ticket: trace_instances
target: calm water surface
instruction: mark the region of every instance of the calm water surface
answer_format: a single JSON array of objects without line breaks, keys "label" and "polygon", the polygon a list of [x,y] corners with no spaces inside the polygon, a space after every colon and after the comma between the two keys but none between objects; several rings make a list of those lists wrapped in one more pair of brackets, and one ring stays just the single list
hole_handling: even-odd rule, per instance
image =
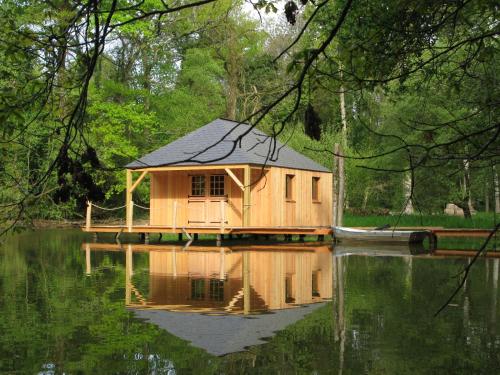
[{"label": "calm water surface", "polygon": [[467,263],[468,259],[421,256],[333,256],[327,246],[305,246],[297,245],[211,248],[197,245],[184,252],[180,246],[91,244],[79,231],[53,230],[25,233],[8,239],[0,248],[0,373],[55,374],[185,374],[276,374],[408,374],[500,374],[500,337],[497,326],[500,316],[498,281],[500,260],[480,259],[474,267],[465,288],[438,318],[432,316],[457,284],[456,274]]}]

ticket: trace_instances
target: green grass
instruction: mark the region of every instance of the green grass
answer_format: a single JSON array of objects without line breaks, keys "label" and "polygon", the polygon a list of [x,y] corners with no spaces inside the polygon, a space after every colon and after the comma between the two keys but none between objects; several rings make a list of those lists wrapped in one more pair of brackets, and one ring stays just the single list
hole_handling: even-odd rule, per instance
[{"label": "green grass", "polygon": [[[425,226],[451,228],[466,228],[489,229],[493,228],[495,224],[495,215],[492,213],[477,213],[470,219],[465,219],[460,217],[444,215],[403,215],[400,217],[397,215],[380,215],[358,216],[347,213],[344,217],[344,226],[355,227],[375,227],[390,223],[391,227],[397,226],[400,227],[412,227]],[[500,214],[496,214],[496,223],[500,222]]]}]

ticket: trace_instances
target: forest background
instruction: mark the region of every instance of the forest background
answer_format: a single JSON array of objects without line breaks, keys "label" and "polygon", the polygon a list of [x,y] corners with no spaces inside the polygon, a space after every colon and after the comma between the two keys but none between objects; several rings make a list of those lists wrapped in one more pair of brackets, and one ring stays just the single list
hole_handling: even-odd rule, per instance
[{"label": "forest background", "polygon": [[[500,211],[497,164],[500,158],[499,126],[499,8],[495,1],[359,1],[287,2],[259,1],[254,3],[224,0],[195,3],[154,1],[53,2],[4,0],[0,2],[0,212],[3,225],[40,219],[82,219],[87,199],[109,208],[124,204],[125,164],[219,117],[249,122],[331,169],[334,143],[342,143],[346,157],[346,207],[351,213],[364,215],[409,212],[441,214],[447,203],[455,203],[469,216],[470,211]],[[148,183],[139,186],[135,201],[147,205]]]}]

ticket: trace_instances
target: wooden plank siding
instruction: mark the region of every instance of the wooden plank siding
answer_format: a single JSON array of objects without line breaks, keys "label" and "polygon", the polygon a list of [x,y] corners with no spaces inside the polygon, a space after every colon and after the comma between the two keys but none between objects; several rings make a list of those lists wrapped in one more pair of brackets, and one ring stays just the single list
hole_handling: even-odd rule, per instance
[{"label": "wooden plank siding", "polygon": [[[251,186],[250,221],[248,226],[255,227],[290,227],[305,226],[309,227],[320,226],[326,227],[331,225],[331,192],[332,174],[328,173],[275,167],[264,169],[253,166],[250,178]],[[149,170],[150,178],[150,226],[171,226],[178,227],[198,225],[204,225],[188,222],[188,197],[190,193],[190,175],[201,174],[208,176],[212,174],[225,174],[225,181],[227,200],[225,204],[226,227],[243,227],[243,192],[234,180],[222,168],[212,169],[203,168],[199,170],[173,170],[159,171]],[[203,210],[211,210],[212,216],[220,217],[220,206],[216,198],[207,209],[203,204],[199,204],[199,216],[202,221]],[[287,174],[293,175],[293,200],[285,200],[285,180]],[[318,186],[319,198],[317,202],[312,200],[312,181],[313,177],[319,178]],[[231,170],[240,182],[244,180],[243,165],[236,168],[232,166]],[[177,202],[176,215],[177,219],[174,226],[173,220],[174,210],[174,202]],[[205,184],[208,190],[210,182],[207,177]],[[215,222],[209,224],[215,226],[219,225]],[[191,204],[194,211],[196,204]]]},{"label": "wooden plank siding", "polygon": [[[330,173],[273,167],[266,171],[255,168],[252,172],[252,184],[251,226],[268,226],[275,227],[298,226],[331,226],[331,194],[332,174]],[[287,174],[294,176],[292,201],[285,198],[285,182]],[[312,201],[312,180],[314,176],[319,178],[318,187],[319,201]]]},{"label": "wooden plank siding", "polygon": [[[217,174],[225,174],[224,169],[216,169],[210,170],[205,169],[198,171],[170,171],[150,172],[150,225],[159,226],[173,226],[174,202],[177,201],[176,218],[176,227],[188,226],[188,199],[190,192],[190,176],[196,174],[202,174],[206,175]],[[241,190],[231,178],[226,175],[225,179],[226,193],[228,197],[225,207],[225,214],[227,225],[234,226],[242,226],[242,194]],[[241,180],[244,172],[241,169],[237,170],[233,169],[233,173]],[[220,208],[218,203],[214,203],[214,207],[207,208],[214,210],[219,214]],[[206,181],[206,188],[209,189],[209,181]],[[219,224],[212,224],[216,226]]]}]

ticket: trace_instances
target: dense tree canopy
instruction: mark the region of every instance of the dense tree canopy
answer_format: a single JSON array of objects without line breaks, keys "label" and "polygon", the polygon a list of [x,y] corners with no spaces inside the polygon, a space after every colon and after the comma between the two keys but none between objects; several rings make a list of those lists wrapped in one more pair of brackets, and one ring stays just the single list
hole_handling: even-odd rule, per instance
[{"label": "dense tree canopy", "polygon": [[[134,158],[171,141],[219,116],[250,122],[327,166],[331,166],[333,143],[343,142],[347,159],[347,205],[354,210],[368,211],[378,209],[397,212],[403,210],[410,198],[415,209],[438,213],[451,201],[468,211],[490,209],[494,204],[495,176],[498,184],[499,139],[499,39],[498,4],[490,0],[433,1],[362,0],[280,2],[261,0],[250,3],[226,0],[176,1],[102,1],[76,2],[65,0],[52,2],[4,0],[0,8],[0,123],[0,212],[3,223],[8,225],[17,219],[74,217],[80,214],[87,199],[112,205],[123,200],[123,165]],[[345,127],[342,123],[341,102],[345,102]],[[146,185],[138,195],[146,200]]]}]

